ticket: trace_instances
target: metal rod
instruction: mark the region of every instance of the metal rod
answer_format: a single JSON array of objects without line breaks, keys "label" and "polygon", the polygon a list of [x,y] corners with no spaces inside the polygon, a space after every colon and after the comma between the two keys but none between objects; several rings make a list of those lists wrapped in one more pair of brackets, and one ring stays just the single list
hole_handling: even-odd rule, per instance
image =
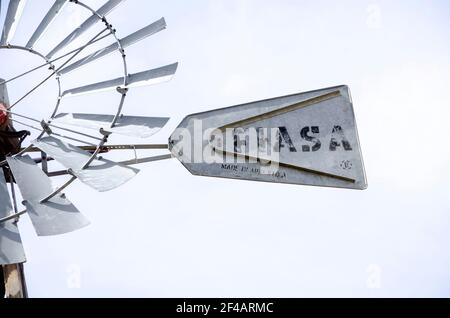
[{"label": "metal rod", "polygon": [[357,181],[354,179],[343,176],[329,173],[309,168],[298,166],[291,164],[273,160],[270,158],[263,158],[256,156],[247,155],[242,153],[233,152],[215,148],[214,151],[224,154],[237,156],[243,158],[247,160],[263,160],[278,164],[280,166],[293,169],[299,170],[305,172],[336,179],[348,182],[354,183]]},{"label": "metal rod", "polygon": [[104,139],[100,143],[100,144],[96,146],[96,148],[92,154],[91,155],[88,161],[84,164],[82,168],[83,170],[89,167],[90,164],[96,159],[98,154],[100,153],[101,149],[107,141],[108,135],[105,135]]},{"label": "metal rod", "polygon": [[8,109],[12,109],[14,107],[19,103],[22,101],[37,89],[50,79],[53,75],[57,74],[59,70],[60,70],[72,60],[88,46],[106,31],[109,29],[107,27],[100,32],[86,44],[79,50],[74,54],[64,63],[57,69],[54,71],[42,81],[23,96],[18,100],[10,106],[9,105]]},{"label": "metal rod", "polygon": [[153,162],[171,159],[174,157],[170,154],[166,154],[168,155],[163,155],[150,157],[138,159],[135,159],[124,161],[119,162],[119,164],[125,165],[128,166],[140,164]]},{"label": "metal rod", "polygon": [[18,218],[23,215],[27,213],[27,210],[22,210],[24,211],[18,212],[16,213],[8,216],[1,219],[0,220],[0,224],[1,224],[8,221]]},{"label": "metal rod", "polygon": [[[142,144],[140,145],[106,145],[102,147],[102,150],[134,150],[132,149],[141,150],[164,150],[168,149],[168,145],[164,144]],[[79,148],[86,151],[95,151],[97,147],[95,146],[81,146],[77,147]],[[42,151],[38,148],[34,147],[30,147],[30,148],[25,151],[27,152],[40,152]]]},{"label": "metal rod", "polygon": [[229,128],[236,128],[244,126],[262,120],[271,118],[275,116],[281,115],[299,109],[309,106],[331,99],[341,96],[341,91],[337,90],[322,95],[305,100],[295,104],[264,113],[241,120],[230,123],[220,127],[216,129],[223,131]]},{"label": "metal rod", "polygon": [[[155,156],[144,158],[139,159],[135,159],[124,161],[118,162],[119,164],[127,166],[131,166],[133,165],[147,163],[165,160],[171,159],[174,157],[170,154],[167,155]],[[46,173],[50,177],[63,176],[68,174],[70,173],[66,170],[59,170],[61,171],[57,171]]]},{"label": "metal rod", "polygon": [[42,131],[42,128],[38,128],[34,126],[24,123],[16,119],[11,118],[11,122],[12,121],[19,124],[24,126],[38,131]]},{"label": "metal rod", "polygon": [[[45,124],[47,124],[47,125],[58,129],[76,134],[93,139],[100,141],[103,139],[98,137],[97,137],[87,134],[77,131],[67,128],[61,127],[57,125],[55,125],[50,122]],[[7,110],[5,111],[9,113],[12,115],[22,118],[27,119],[34,122],[40,123],[43,122],[34,118],[23,115]]]},{"label": "metal rod", "polygon": [[[75,138],[52,132],[51,134],[55,136],[59,137],[73,141],[78,142],[91,146],[97,146],[92,143]],[[19,124],[24,126],[38,131],[42,131],[42,129],[22,122],[11,118],[11,122],[12,121]],[[26,152],[30,152],[28,150],[24,151],[29,147],[25,148],[19,153],[22,154]]]},{"label": "metal rod", "polygon": [[[101,14],[87,5],[80,1],[72,0],[77,4],[91,11],[93,15],[97,17],[101,21],[103,21],[105,25],[107,30],[109,30],[117,42],[118,50],[120,52],[122,59],[124,72],[123,81],[123,86],[126,87],[128,83],[128,70],[125,51],[120,40],[117,36],[115,30],[112,25],[106,20],[105,14],[116,5],[116,0],[111,0],[106,3],[102,8],[98,9],[104,13]],[[127,90],[126,88],[124,89],[118,89],[118,91],[121,95],[121,99],[118,108],[117,112],[111,124],[111,127],[114,127],[118,120],[124,104],[126,96]],[[94,152],[90,158],[83,167],[84,170],[90,165],[100,151],[101,147],[103,147],[108,140],[109,134],[105,134],[103,140],[99,143]],[[60,44],[51,52],[56,52],[61,44]],[[53,114],[52,118],[55,116],[58,106],[58,104]],[[60,93],[58,103],[59,103],[62,96]],[[105,13],[101,10],[106,9]],[[63,64],[58,71],[64,66]],[[118,1],[118,3],[122,1],[121,0]],[[50,56],[52,53],[49,53]]]},{"label": "metal rod", "polygon": [[[40,69],[48,65],[50,65],[59,60],[65,57],[74,53],[83,48],[82,46],[81,46],[61,56],[38,66],[14,77],[4,82],[3,84],[6,84],[20,78]],[[88,46],[93,44],[104,39],[105,38],[111,35],[112,34],[106,34],[97,39],[88,45]]]},{"label": "metal rod", "polygon": [[[46,202],[54,197],[60,193],[65,189],[78,178],[74,176],[73,175],[71,179],[70,179],[64,184],[49,195],[41,200],[40,202],[41,204]],[[69,173],[71,172],[67,171],[68,174],[71,174]]]},{"label": "metal rod", "polygon": [[[16,194],[15,189],[13,178],[14,178],[12,173],[10,169],[9,171],[10,185],[11,190],[11,194],[12,198],[14,215],[17,215],[18,211]],[[19,219],[16,219],[16,223],[18,220]]]},{"label": "metal rod", "polygon": [[[0,46],[0,49],[15,49],[29,52],[40,57],[46,62],[48,62],[48,59],[42,54],[32,49],[26,47],[15,45],[8,45],[6,46]],[[61,84],[60,77],[56,75],[56,79],[58,87],[58,95],[57,102],[52,115],[51,117],[52,119],[55,115],[57,111],[61,101]],[[37,139],[41,138],[46,132],[45,130],[41,130],[41,131]],[[0,166],[5,166],[6,164],[6,160],[0,162]],[[16,156],[20,156],[25,152],[20,152],[16,154]],[[49,69],[53,69],[55,68],[53,64],[51,64]]]},{"label": "metal rod", "polygon": [[98,137],[97,137],[84,133],[73,130],[68,128],[64,128],[53,124],[52,123],[48,123],[48,125],[57,129],[63,130],[69,132],[80,135],[86,137],[96,140],[100,141],[103,139]]},{"label": "metal rod", "polygon": [[75,138],[63,135],[56,133],[53,132],[52,135],[53,135],[69,140],[82,143],[87,144],[85,145],[95,146],[94,144],[89,142],[85,141]]},{"label": "metal rod", "polygon": [[45,172],[43,173],[48,173],[48,157],[46,153],[42,151],[41,152],[41,162],[42,170]]}]

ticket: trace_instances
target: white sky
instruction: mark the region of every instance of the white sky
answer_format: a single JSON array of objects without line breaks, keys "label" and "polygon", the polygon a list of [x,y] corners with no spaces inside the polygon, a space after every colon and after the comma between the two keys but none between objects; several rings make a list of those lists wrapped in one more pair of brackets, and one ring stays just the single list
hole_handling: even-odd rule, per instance
[{"label": "white sky", "polygon": [[[87,228],[61,237],[37,238],[27,216],[21,219],[20,226],[27,256],[26,272],[30,297],[307,297],[450,296],[449,212],[450,158],[447,123],[450,118],[450,47],[449,36],[450,6],[447,1],[351,1],[181,0],[161,1],[128,0],[109,16],[121,37],[164,16],[169,29],[127,50],[131,73],[179,61],[180,66],[175,79],[166,84],[133,90],[124,111],[132,115],[167,116],[172,118],[166,128],[147,142],[164,143],[183,117],[191,113],[272,97],[343,84],[349,85],[352,93],[370,189],[361,192],[194,177],[175,160],[145,165],[139,175],[125,186],[108,193],[98,194],[77,181],[66,194],[93,223]],[[114,55],[70,74],[64,82],[67,88],[120,76],[119,57]],[[35,48],[47,52],[87,16],[68,6]],[[112,113],[118,98],[113,92],[70,99],[64,106],[66,110]],[[53,1],[49,0],[29,0],[14,43],[24,44]],[[55,86],[53,81],[21,105],[21,112],[42,117],[49,114],[54,104]],[[7,78],[41,62],[26,55],[1,51],[1,77]],[[11,101],[40,79],[38,74],[8,87]],[[133,139],[114,137],[112,143],[137,142]],[[97,8],[104,1],[85,1]],[[2,21],[6,10],[7,1],[2,1]]]}]

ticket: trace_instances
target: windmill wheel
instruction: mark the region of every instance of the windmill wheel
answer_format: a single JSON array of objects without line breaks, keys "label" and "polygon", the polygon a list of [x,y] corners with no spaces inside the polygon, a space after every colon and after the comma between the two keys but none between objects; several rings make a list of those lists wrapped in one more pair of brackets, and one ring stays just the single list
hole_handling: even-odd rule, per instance
[{"label": "windmill wheel", "polygon": [[[24,42],[13,40],[26,0],[9,0],[0,42],[0,53],[18,54],[12,65],[2,66],[2,71],[17,68],[34,59],[40,59],[40,63],[11,74],[0,82],[0,201],[0,265],[25,263],[25,256],[16,222],[24,214],[28,214],[38,235],[45,236],[64,234],[87,226],[89,222],[63,193],[76,179],[99,192],[115,189],[134,177],[139,172],[131,165],[176,157],[192,175],[285,184],[366,190],[367,182],[350,90],[348,86],[342,85],[247,103],[186,116],[164,145],[111,145],[107,143],[113,133],[138,138],[148,138],[165,126],[169,118],[134,116],[125,114],[128,95],[134,87],[161,83],[172,78],[177,69],[177,63],[135,73],[129,73],[130,62],[125,51],[128,47],[164,29],[166,24],[163,18],[121,38],[107,15],[125,0],[109,0],[96,10],[79,0],[56,0]],[[46,38],[48,30],[55,27],[53,21],[69,7],[85,14],[87,19],[51,46],[43,49],[38,44]],[[115,99],[109,102],[108,114],[91,113],[93,102],[87,102],[90,111],[83,113],[72,113],[66,110],[72,96],[109,91]],[[71,74],[110,55],[117,57],[114,67],[120,69],[120,76],[108,76],[106,80],[95,81],[89,72],[81,74],[82,83],[70,84]],[[31,112],[28,101],[50,82],[56,85],[54,104],[42,118]],[[171,151],[166,155],[116,162],[104,158],[100,155],[109,150],[165,149]],[[30,88],[21,79],[39,71],[45,72]],[[25,208],[22,212],[17,208],[15,190],[16,183],[21,192]],[[65,180],[56,188],[49,182],[52,176],[66,176]],[[47,162],[52,160],[64,168],[58,171],[49,171]],[[10,102],[8,90],[12,85],[16,86],[14,100]],[[109,64],[100,75],[110,72]],[[29,153],[39,153],[39,157],[31,157]]]},{"label": "windmill wheel", "polygon": [[[26,0],[9,0],[0,42],[0,50],[12,54],[28,54],[30,59],[41,59],[41,64],[0,81],[0,153],[1,157],[0,186],[0,265],[22,263],[26,260],[16,222],[22,214],[28,213],[38,236],[47,236],[63,234],[88,226],[89,222],[68,199],[63,192],[77,179],[98,191],[107,191],[117,188],[135,176],[139,170],[128,166],[129,162],[118,163],[99,157],[100,153],[113,149],[137,149],[133,145],[112,147],[107,143],[111,134],[118,134],[141,138],[148,138],[160,130],[167,123],[168,118],[129,116],[124,114],[127,95],[133,87],[156,84],[169,80],[176,73],[177,63],[132,74],[128,72],[130,62],[125,51],[128,47],[166,28],[164,17],[122,38],[118,36],[113,23],[107,15],[121,4],[124,0],[109,0],[102,7],[94,9],[82,1],[72,0],[56,0],[36,27],[26,44],[16,43],[14,39]],[[76,87],[66,87],[64,80],[67,75],[108,55],[118,55],[117,65],[122,71],[120,77],[93,83],[88,82]],[[103,91],[117,91],[117,101],[110,114],[76,113],[64,112],[65,101],[73,96]],[[81,11],[88,15],[87,19],[54,46],[46,49],[37,49],[39,40],[45,38],[51,28],[58,28],[53,21],[68,8]],[[51,80],[57,83],[56,98],[53,106],[48,109],[44,119],[31,116],[22,105]],[[43,71],[45,75],[34,85],[28,88],[23,78],[37,71]],[[7,88],[11,85],[19,85],[24,92],[14,101],[9,101]],[[25,211],[18,211],[15,201],[15,182],[21,191]],[[52,186],[49,176],[68,174],[66,181],[56,188]],[[54,160],[64,167],[62,171],[50,173],[47,166],[48,160]],[[37,159],[30,156],[31,151],[42,154]],[[25,142],[30,130],[36,135]],[[11,188],[12,202],[9,195],[8,181]],[[93,50],[94,45],[102,47]],[[154,148],[168,148],[164,145]]]}]

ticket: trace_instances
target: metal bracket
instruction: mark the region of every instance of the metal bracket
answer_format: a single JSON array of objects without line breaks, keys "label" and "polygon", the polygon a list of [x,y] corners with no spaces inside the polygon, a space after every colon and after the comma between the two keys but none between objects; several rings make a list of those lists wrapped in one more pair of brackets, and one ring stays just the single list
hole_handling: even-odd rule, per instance
[{"label": "metal bracket", "polygon": [[44,120],[43,120],[40,122],[41,126],[45,132],[49,135],[51,135],[53,133],[48,123]]},{"label": "metal bracket", "polygon": [[117,86],[116,91],[123,95],[126,95],[128,91],[128,88],[124,87],[118,87]]}]

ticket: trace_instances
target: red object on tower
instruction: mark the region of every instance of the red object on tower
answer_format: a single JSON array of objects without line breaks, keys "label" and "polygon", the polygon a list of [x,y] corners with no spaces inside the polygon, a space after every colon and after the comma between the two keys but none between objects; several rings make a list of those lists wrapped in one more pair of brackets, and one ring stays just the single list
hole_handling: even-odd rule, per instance
[{"label": "red object on tower", "polygon": [[6,106],[2,103],[0,103],[0,127],[5,125],[7,123],[8,119],[8,115]]}]

